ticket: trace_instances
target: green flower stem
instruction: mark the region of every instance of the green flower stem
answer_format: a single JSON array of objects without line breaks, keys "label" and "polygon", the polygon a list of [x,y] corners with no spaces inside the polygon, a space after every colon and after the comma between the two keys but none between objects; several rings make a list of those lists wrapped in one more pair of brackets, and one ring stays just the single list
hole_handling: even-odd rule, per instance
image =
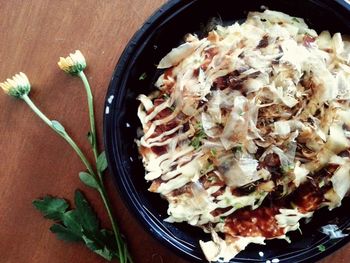
[{"label": "green flower stem", "polygon": [[[133,261],[129,252],[128,250],[127,252],[127,260],[129,260],[130,263],[133,263]],[[127,262],[129,261],[125,261]],[[126,245],[125,244],[125,246],[126,246]]]},{"label": "green flower stem", "polygon": [[[89,172],[97,181],[99,186],[97,190],[99,193],[106,208],[109,218],[111,222],[117,245],[119,258],[120,263],[128,263],[126,262],[134,263],[128,251],[120,232],[116,221],[113,216],[112,211],[111,205],[106,191],[104,185],[101,173],[97,169],[98,177],[96,175],[90,163],[85,156],[81,150],[74,141],[63,128],[59,130],[55,128],[52,121],[45,116],[26,94],[21,97],[36,114],[50,127],[58,134],[73,148],[84,164]],[[82,71],[79,75],[83,81],[85,86],[88,98],[89,112],[91,128],[91,134],[93,137],[93,144],[92,144],[94,155],[97,162],[98,153],[96,142],[96,133],[94,117],[93,99],[90,87],[85,75]]]},{"label": "green flower stem", "polygon": [[[88,104],[89,112],[91,136],[92,136],[92,148],[95,159],[97,162],[98,154],[97,145],[96,132],[95,119],[94,114],[94,110],[93,97],[89,83],[87,78],[83,71],[79,71],[78,75],[81,79],[82,80],[86,91]],[[100,178],[101,180],[101,175],[99,171],[98,172]]]},{"label": "green flower stem", "polygon": [[73,140],[67,133],[65,130],[60,131],[60,132],[56,129],[54,127],[52,121],[45,116],[37,107],[28,96],[27,94],[26,94],[22,96],[22,98],[34,112],[35,113],[50,127],[58,134],[67,141],[67,142],[75,151],[81,159],[84,164],[89,172],[94,176],[94,172],[92,167],[86,157],[81,150]]},{"label": "green flower stem", "polygon": [[120,231],[118,225],[113,216],[112,211],[111,205],[107,194],[102,181],[101,183],[102,187],[98,190],[105,206],[112,225],[112,227],[115,237],[118,249],[119,259],[120,263],[125,263],[127,262],[127,258],[129,258],[129,262],[132,263],[131,257],[130,257],[129,253],[124,251],[123,246],[127,246],[126,245],[123,240],[122,240]]},{"label": "green flower stem", "polygon": [[[112,211],[111,205],[106,192],[101,172],[97,169],[97,173],[100,180],[99,181],[101,188],[98,190],[105,206],[112,225],[112,227],[116,240],[120,257],[120,263],[133,262],[131,257],[127,249],[126,245],[122,239],[117,223],[113,216]],[[94,108],[93,97],[90,85],[86,76],[84,72],[80,71],[77,75],[80,77],[84,85],[86,91],[89,111],[90,125],[91,134],[92,138],[92,148],[95,158],[97,163],[98,154],[96,134],[96,130],[94,112]]]}]

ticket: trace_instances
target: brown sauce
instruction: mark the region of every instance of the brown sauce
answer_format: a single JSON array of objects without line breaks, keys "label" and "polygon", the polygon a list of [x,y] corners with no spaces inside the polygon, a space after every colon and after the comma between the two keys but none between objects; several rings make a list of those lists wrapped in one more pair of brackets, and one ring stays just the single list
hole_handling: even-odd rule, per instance
[{"label": "brown sauce", "polygon": [[264,35],[263,38],[262,38],[257,46],[257,48],[263,48],[267,47],[269,43],[268,40],[268,36],[266,35]]},{"label": "brown sauce", "polygon": [[323,200],[323,191],[319,188],[311,183],[308,182],[303,184],[297,188],[295,192],[292,195],[291,201],[296,205],[301,213],[311,212],[317,210],[319,206]]},{"label": "brown sauce", "polygon": [[154,120],[158,120],[163,119],[167,117],[172,114],[173,111],[169,108],[166,108],[164,109],[157,114],[154,118]]},{"label": "brown sauce", "polygon": [[168,78],[172,77],[173,72],[173,68],[171,68],[167,69],[164,73],[164,79],[170,79]]},{"label": "brown sauce", "polygon": [[233,90],[239,90],[243,87],[243,83],[246,79],[247,78],[243,78],[239,79],[238,76],[240,75],[239,71],[236,70],[224,76],[218,78],[214,81],[213,85],[215,89],[218,89],[223,90],[227,88],[229,88]]},{"label": "brown sauce", "polygon": [[201,64],[201,68],[205,71],[211,62],[213,58],[217,53],[218,55],[218,48],[214,47],[212,48],[210,48],[204,51],[205,53],[205,59],[202,65]]},{"label": "brown sauce", "polygon": [[274,206],[272,207],[260,207],[254,210],[248,208],[244,208],[237,211],[230,216],[226,218],[225,225],[227,231],[230,235],[235,236],[253,237],[262,236],[267,238],[271,238],[283,235],[284,233],[283,228],[280,228],[275,217],[275,215],[279,214],[279,206]]},{"label": "brown sauce", "polygon": [[212,216],[217,217],[215,216],[219,216],[219,215],[224,213],[230,210],[231,209],[233,208],[231,207],[227,207],[225,208],[218,208],[211,212]]},{"label": "brown sauce", "polygon": [[167,153],[167,149],[166,146],[154,146],[152,147],[151,148],[151,149],[155,154],[159,156],[164,154]]}]

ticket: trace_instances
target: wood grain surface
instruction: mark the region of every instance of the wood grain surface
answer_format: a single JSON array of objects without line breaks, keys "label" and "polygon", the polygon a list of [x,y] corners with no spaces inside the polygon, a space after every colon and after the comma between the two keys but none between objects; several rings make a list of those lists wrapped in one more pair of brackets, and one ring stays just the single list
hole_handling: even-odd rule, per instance
[{"label": "wood grain surface", "polygon": [[[20,71],[26,72],[32,84],[31,97],[38,107],[52,119],[58,119],[83,149],[89,150],[85,135],[89,128],[85,94],[80,80],[69,76],[58,69],[57,64],[59,56],[65,56],[76,49],[80,49],[87,59],[88,65],[86,72],[90,81],[95,98],[98,132],[98,136],[102,142],[102,126],[103,108],[106,91],[114,68],[123,49],[134,33],[151,14],[165,1],[161,0],[79,0],[74,1],[24,0],[0,0],[0,82]],[[80,244],[68,244],[58,240],[48,229],[52,223],[31,207],[32,200],[47,194],[62,196],[71,199],[76,188],[83,189],[101,218],[103,226],[110,227],[101,202],[95,192],[83,186],[80,182],[77,175],[84,167],[68,145],[35,116],[24,103],[0,93],[0,263],[7,263],[95,263],[104,261]],[[182,263],[186,262],[153,238],[133,217],[124,205],[108,174],[106,180],[109,193],[113,202],[113,207],[122,231],[125,235],[136,263]],[[321,262],[350,262],[350,243]]]}]

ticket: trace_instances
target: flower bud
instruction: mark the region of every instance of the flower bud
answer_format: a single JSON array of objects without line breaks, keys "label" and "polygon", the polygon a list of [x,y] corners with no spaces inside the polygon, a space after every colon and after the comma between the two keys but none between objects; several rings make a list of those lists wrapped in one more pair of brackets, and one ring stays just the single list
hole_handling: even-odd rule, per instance
[{"label": "flower bud", "polygon": [[22,72],[19,73],[12,77],[12,79],[8,79],[4,82],[0,83],[0,87],[4,90],[5,93],[9,95],[17,98],[21,98],[25,95],[29,94],[31,87],[30,83],[26,75]]},{"label": "flower bud", "polygon": [[60,59],[58,63],[58,65],[61,69],[67,73],[72,74],[70,75],[75,75],[79,73],[85,69],[86,67],[86,62],[85,58],[82,53],[78,50],[76,50],[75,53],[72,53],[67,57],[66,58],[60,57]]}]

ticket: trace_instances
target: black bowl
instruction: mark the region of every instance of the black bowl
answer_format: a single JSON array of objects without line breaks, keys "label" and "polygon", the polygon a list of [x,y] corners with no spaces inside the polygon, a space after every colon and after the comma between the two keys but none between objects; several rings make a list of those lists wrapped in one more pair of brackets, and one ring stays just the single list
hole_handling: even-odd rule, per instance
[{"label": "black bowl", "polygon": [[[205,261],[204,257],[198,244],[199,239],[208,240],[209,236],[202,233],[200,229],[183,224],[170,224],[163,221],[166,216],[167,203],[158,195],[147,191],[149,184],[144,181],[144,169],[138,153],[135,141],[140,123],[137,117],[137,108],[139,103],[135,98],[142,93],[147,94],[154,90],[154,83],[160,73],[155,66],[166,53],[180,44],[185,34],[191,32],[201,35],[206,24],[213,18],[219,18],[225,24],[245,19],[248,11],[259,11],[262,5],[266,6],[270,9],[284,12],[291,15],[304,18],[310,27],[318,31],[328,30],[334,33],[341,32],[350,35],[350,6],[342,0],[247,0],[243,1],[221,0],[198,0],[188,1],[174,0],[167,3],[152,15],[134,36],[126,48],[119,61],[113,75],[106,98],[104,121],[104,130],[105,146],[110,170],[121,193],[130,209],[147,230],[161,242],[192,261]],[[343,206],[330,212],[326,210],[318,211],[311,222],[301,228],[303,235],[295,232],[291,234],[292,243],[288,243],[282,240],[267,241],[267,246],[250,245],[231,262],[264,262],[278,258],[280,262],[311,262],[326,256],[350,240],[349,236],[333,239],[321,232],[320,227],[329,224],[335,224],[342,230],[350,227],[350,216],[348,212],[350,208],[350,200],[344,200]]]}]

